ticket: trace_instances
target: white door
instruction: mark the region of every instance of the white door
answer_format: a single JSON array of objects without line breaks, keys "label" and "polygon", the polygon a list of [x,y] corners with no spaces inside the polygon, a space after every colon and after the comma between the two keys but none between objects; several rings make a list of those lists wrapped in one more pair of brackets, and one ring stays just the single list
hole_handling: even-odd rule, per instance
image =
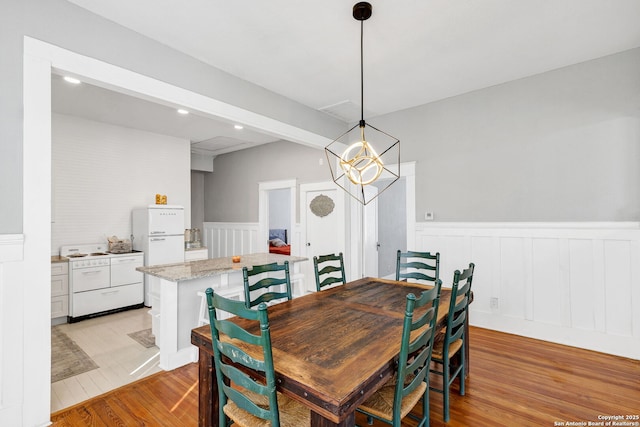
[{"label": "white door", "polygon": [[343,196],[333,182],[328,183],[301,185],[301,199],[304,204],[301,208],[305,238],[304,256],[308,258],[309,262],[304,263],[303,269],[306,290],[310,292],[315,290],[315,275],[313,267],[313,257],[333,253],[345,252],[345,244],[344,225],[345,227]]},{"label": "white door", "polygon": [[[339,252],[343,249],[340,236],[336,236],[336,231],[339,229],[338,224],[339,215],[335,213],[335,202],[337,191],[336,189],[328,191],[311,191],[306,194],[307,217],[306,230],[306,237],[307,255],[310,259],[315,255],[321,255]],[[324,212],[314,213],[312,209],[312,203],[323,202],[328,206],[324,209],[329,209],[332,201],[334,204],[333,210],[328,214],[324,214]]]}]

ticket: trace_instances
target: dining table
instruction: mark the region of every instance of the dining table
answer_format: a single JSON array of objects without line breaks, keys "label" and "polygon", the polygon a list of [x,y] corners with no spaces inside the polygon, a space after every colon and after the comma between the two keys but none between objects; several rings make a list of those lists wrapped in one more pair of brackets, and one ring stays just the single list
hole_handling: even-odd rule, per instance
[{"label": "dining table", "polygon": [[[278,391],[306,405],[311,410],[311,426],[354,426],[356,408],[393,376],[398,356],[407,294],[413,293],[417,296],[432,286],[399,281],[367,277],[268,307],[274,366]],[[192,330],[191,341],[198,348],[199,380],[199,426],[218,426],[218,390],[215,373],[210,325],[205,325]],[[447,317],[451,292],[450,288],[442,288],[437,315],[436,332],[442,340]],[[247,320],[232,318],[241,324]]]}]

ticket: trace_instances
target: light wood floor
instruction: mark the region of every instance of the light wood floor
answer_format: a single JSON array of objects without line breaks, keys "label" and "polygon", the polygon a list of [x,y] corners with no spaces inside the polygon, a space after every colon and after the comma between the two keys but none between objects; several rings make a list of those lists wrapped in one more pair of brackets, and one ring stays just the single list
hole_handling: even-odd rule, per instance
[{"label": "light wood floor", "polygon": [[[598,422],[601,415],[640,416],[640,361],[622,358],[472,327],[470,332],[471,344],[470,351],[471,367],[466,396],[460,396],[454,391],[451,402],[451,421],[446,425],[442,420],[442,395],[431,393],[431,427],[533,426],[538,427],[567,425],[567,422]],[[197,426],[197,364],[192,364],[170,372],[162,372],[52,415],[53,426]],[[415,423],[407,418],[402,427],[414,427]],[[358,416],[356,422],[363,427],[366,421]]]},{"label": "light wood floor", "polygon": [[122,386],[159,371],[157,354],[159,350],[157,347],[145,348],[127,335],[151,327],[151,317],[148,313],[149,308],[142,308],[58,326],[62,330],[95,361],[100,368],[52,383],[51,398],[52,411],[63,409]]}]

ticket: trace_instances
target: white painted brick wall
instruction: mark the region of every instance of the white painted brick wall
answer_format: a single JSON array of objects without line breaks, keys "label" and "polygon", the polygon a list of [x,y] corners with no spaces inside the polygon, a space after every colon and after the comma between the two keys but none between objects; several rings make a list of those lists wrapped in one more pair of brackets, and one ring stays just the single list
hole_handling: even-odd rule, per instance
[{"label": "white painted brick wall", "polygon": [[129,238],[131,231],[131,209],[155,203],[155,193],[166,194],[169,204],[185,206],[185,227],[190,226],[190,141],[183,139],[131,129],[54,113],[52,117],[52,188],[53,208],[51,254],[57,254],[61,245],[104,242],[108,236],[115,235],[122,238]]}]

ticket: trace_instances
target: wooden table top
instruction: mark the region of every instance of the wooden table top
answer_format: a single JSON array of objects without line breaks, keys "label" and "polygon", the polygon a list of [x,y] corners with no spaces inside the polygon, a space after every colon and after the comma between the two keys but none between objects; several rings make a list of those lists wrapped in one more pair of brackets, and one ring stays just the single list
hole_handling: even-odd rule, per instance
[{"label": "wooden table top", "polygon": [[[271,332],[273,356],[279,391],[305,403],[315,412],[336,423],[341,421],[390,377],[395,369],[395,360],[398,356],[407,294],[412,293],[416,294],[431,287],[411,283],[372,278],[364,278],[334,288],[311,294],[286,302],[270,306],[268,310]],[[211,352],[211,335],[209,326],[205,325],[192,331],[192,343]],[[437,322],[444,327],[449,303],[450,289],[442,289]],[[247,329],[257,331],[257,326],[252,325]]]}]

